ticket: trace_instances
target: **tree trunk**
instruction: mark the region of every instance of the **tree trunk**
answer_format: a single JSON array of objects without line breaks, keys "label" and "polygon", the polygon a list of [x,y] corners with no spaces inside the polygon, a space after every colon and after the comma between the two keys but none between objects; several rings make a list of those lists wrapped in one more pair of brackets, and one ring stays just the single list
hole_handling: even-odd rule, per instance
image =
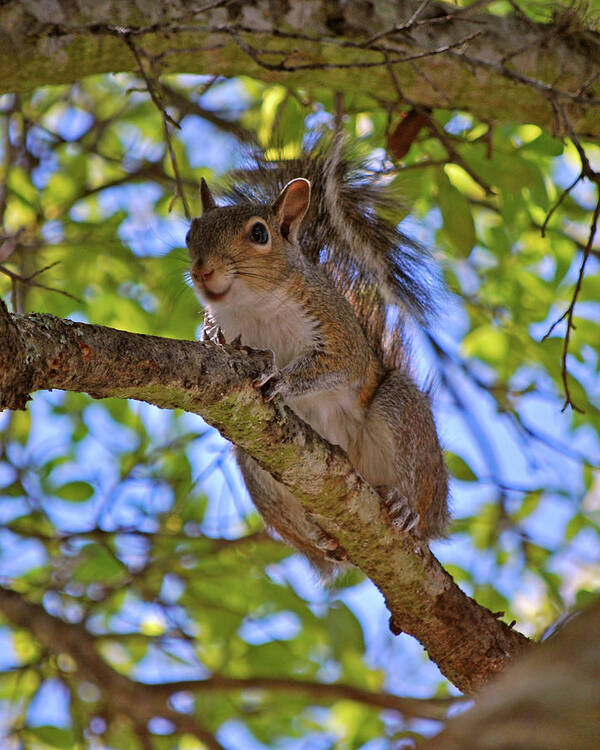
[{"label": "tree trunk", "polygon": [[446,729],[437,737],[421,746],[425,750],[597,750],[600,746],[600,601],[586,611],[578,614],[561,631],[507,670],[481,693],[474,708],[449,723]]}]

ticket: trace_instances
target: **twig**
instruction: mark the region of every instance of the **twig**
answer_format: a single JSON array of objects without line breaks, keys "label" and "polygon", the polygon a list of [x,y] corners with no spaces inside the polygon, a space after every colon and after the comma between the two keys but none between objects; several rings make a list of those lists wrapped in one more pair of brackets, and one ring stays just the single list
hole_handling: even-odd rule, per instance
[{"label": "twig", "polygon": [[584,103],[588,106],[600,106],[600,99],[596,98],[588,98],[577,92],[575,93],[554,89],[552,85],[517,72],[508,68],[500,62],[497,63],[486,59],[470,56],[463,52],[456,52],[449,49],[448,55],[468,63],[475,68],[479,67],[490,70],[510,80],[523,84],[540,92],[548,97],[554,97],[571,101]]},{"label": "twig", "polygon": [[450,100],[447,94],[441,89],[437,85],[425,72],[424,70],[413,61],[408,61],[411,68],[415,73],[417,75],[423,79],[437,94],[449,104]]},{"label": "twig", "polygon": [[161,115],[164,137],[174,175],[176,186],[176,193],[169,205],[169,212],[178,196],[181,199],[185,216],[189,221],[191,218],[191,213],[187,201],[183,187],[183,181],[180,174],[172,143],[171,134],[169,130],[169,124],[180,130],[180,125],[167,112],[162,100],[159,89],[160,85],[155,75],[151,77],[146,71],[140,54],[129,33],[121,35],[125,42],[131,50],[137,62],[140,74],[146,83],[147,90],[153,102]]},{"label": "twig", "polygon": [[408,30],[414,26],[418,18],[425,9],[428,4],[429,4],[430,0],[423,0],[406,23],[395,26],[391,29],[380,32],[372,36],[362,44],[364,45],[362,46],[369,47],[376,41],[382,38],[390,35]]},{"label": "twig", "polygon": [[14,234],[0,237],[0,264],[8,260],[18,246],[20,238],[24,231],[24,227],[20,227]]},{"label": "twig", "polygon": [[462,167],[469,175],[484,191],[486,195],[491,196],[495,195],[495,192],[487,182],[477,175],[467,163],[457,150],[455,149],[450,140],[440,129],[432,118],[429,119],[428,127],[432,133],[443,145],[446,149],[451,160]]},{"label": "twig", "polygon": [[567,310],[561,316],[554,321],[544,335],[541,340],[543,343],[549,337],[557,325],[564,320],[567,315]]},{"label": "twig", "polygon": [[[481,35],[483,31],[477,31],[464,37],[457,41],[437,48],[410,55],[399,56],[393,59],[387,59],[377,62],[333,63],[306,63],[295,65],[287,65],[283,62],[279,63],[269,63],[259,57],[261,52],[244,41],[234,29],[222,27],[219,31],[229,33],[239,47],[243,51],[257,64],[267,70],[281,72],[292,72],[304,70],[364,69],[385,66],[439,55],[461,46]],[[266,50],[261,54],[270,54],[287,55],[288,51],[276,50]],[[386,55],[384,49],[376,49],[372,51]]]},{"label": "twig", "polygon": [[563,201],[579,182],[583,178],[583,174],[584,173],[580,172],[576,179],[566,188],[563,191],[557,202],[549,210],[541,227],[541,236],[545,238],[545,234],[548,222],[556,210],[559,208]]},{"label": "twig", "polygon": [[[575,327],[573,321],[575,308],[581,289],[587,262],[591,253],[600,215],[600,172],[597,172],[592,168],[586,153],[573,129],[565,109],[561,107],[560,112],[567,132],[578,153],[581,163],[581,171],[577,178],[562,196],[555,208],[559,205],[566,193],[570,192],[581,178],[585,177],[596,184],[598,192],[597,202],[593,213],[587,242],[584,248],[577,279],[570,304],[565,312],[556,320],[552,324],[542,339],[546,340],[558,323],[566,319],[567,323],[563,345],[561,374],[565,395],[565,401],[562,408],[564,412],[568,405],[575,411],[580,412],[584,411],[576,405],[572,399],[568,381],[568,373],[567,360],[571,334]],[[547,217],[543,227],[544,229],[549,217]]]},{"label": "twig", "polygon": [[270,690],[286,693],[304,693],[320,701],[344,699],[399,712],[412,716],[441,720],[446,716],[448,708],[459,704],[464,701],[465,697],[449,698],[417,698],[403,697],[384,692],[374,692],[343,683],[321,683],[301,679],[281,677],[264,677],[260,676],[239,678],[216,674],[211,677],[203,679],[150,685],[144,686],[153,695],[162,696],[166,701],[174,692],[183,691],[201,692],[232,691],[254,689]]},{"label": "twig", "polygon": [[[487,465],[493,482],[499,489],[502,485],[501,471],[494,447],[481,423],[477,409],[472,408],[469,400],[463,396],[450,373],[449,368],[440,368],[441,376],[449,392],[460,412],[463,420],[471,433]],[[457,366],[449,354],[430,333],[428,339],[438,358],[453,365]]]},{"label": "twig", "polygon": [[33,281],[36,276],[57,264],[53,263],[48,266],[35,272],[29,276],[24,277],[14,272],[0,264],[0,272],[11,279],[13,285],[13,289],[12,293],[13,297],[13,309],[17,309],[18,305],[14,306],[17,293],[17,285],[20,283],[26,286],[39,288],[61,294],[81,304],[81,299],[63,290],[38,283]]},{"label": "twig", "polygon": [[580,96],[584,94],[586,90],[592,86],[600,76],[600,69],[599,69],[583,83],[581,87],[577,90],[576,95]]},{"label": "twig", "polygon": [[388,62],[388,71],[399,100],[407,103],[417,111],[427,117],[427,126],[432,133],[445,147],[451,160],[460,165],[471,177],[476,183],[480,185],[486,194],[491,196],[495,194],[491,187],[475,173],[456,150],[447,137],[439,129],[430,115],[429,111],[407,98],[401,88],[391,62]]},{"label": "twig", "polygon": [[568,382],[567,359],[571,330],[575,328],[573,322],[574,310],[581,288],[582,282],[584,277],[586,264],[589,257],[592,244],[596,233],[598,221],[600,214],[600,193],[597,202],[592,219],[588,241],[584,250],[576,284],[573,294],[571,302],[567,311],[567,328],[563,345],[562,364],[562,378],[565,391],[565,402],[561,411],[564,411],[569,404],[576,411],[581,413],[584,411],[576,406],[572,400],[570,393]]}]

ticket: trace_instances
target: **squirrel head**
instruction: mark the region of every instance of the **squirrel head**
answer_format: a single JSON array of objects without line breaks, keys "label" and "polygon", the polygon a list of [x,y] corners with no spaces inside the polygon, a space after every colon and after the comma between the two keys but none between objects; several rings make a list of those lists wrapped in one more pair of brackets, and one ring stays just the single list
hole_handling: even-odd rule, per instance
[{"label": "squirrel head", "polygon": [[208,305],[221,302],[231,304],[245,297],[267,293],[286,279],[294,259],[302,255],[297,246],[298,232],[310,202],[310,182],[302,177],[289,182],[272,204],[246,203],[221,207],[217,205],[205,181],[201,181],[202,216],[192,220],[186,239],[191,261],[191,277],[196,291],[202,302]]}]

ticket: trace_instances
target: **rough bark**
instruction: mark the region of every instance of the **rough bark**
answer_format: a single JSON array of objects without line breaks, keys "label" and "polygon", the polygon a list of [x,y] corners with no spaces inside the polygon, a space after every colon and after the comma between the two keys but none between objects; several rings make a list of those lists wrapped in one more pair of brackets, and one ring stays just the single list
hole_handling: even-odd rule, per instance
[{"label": "rough bark", "polygon": [[225,436],[258,460],[265,469],[295,492],[322,525],[347,551],[350,558],[381,590],[391,615],[391,629],[405,631],[420,640],[446,677],[467,694],[476,691],[513,658],[528,647],[529,641],[464,594],[454,583],[424,543],[393,531],[375,493],[353,470],[343,452],[325,442],[287,409],[284,413],[263,402],[251,383],[265,367],[269,354],[207,343],[164,339],[79,323],[39,314],[11,315],[0,301],[0,408],[22,408],[32,391],[53,388],[85,392],[94,397],[134,398],[166,408],[179,408],[199,414]]},{"label": "rough bark", "polygon": [[478,696],[475,707],[449,723],[446,729],[433,740],[422,745],[424,750],[551,750],[596,750],[600,745],[600,602],[578,615],[556,635],[509,668]]},{"label": "rough bark", "polygon": [[330,2],[326,0],[263,0],[252,4],[199,0],[166,3],[158,0],[98,3],[94,0],[5,0],[0,8],[0,86],[4,92],[29,90],[39,85],[72,82],[90,74],[136,70],[135,58],[123,37],[127,33],[139,49],[153,57],[156,72],[184,72],[231,76],[242,72],[253,77],[302,87],[309,91],[322,88],[361,91],[361,100],[373,104],[372,96],[391,105],[406,100],[423,106],[464,109],[485,120],[528,123],[561,129],[555,115],[557,103],[565,108],[576,134],[600,137],[600,77],[600,35],[584,25],[574,12],[561,23],[535,24],[522,14],[499,17],[440,2]]}]

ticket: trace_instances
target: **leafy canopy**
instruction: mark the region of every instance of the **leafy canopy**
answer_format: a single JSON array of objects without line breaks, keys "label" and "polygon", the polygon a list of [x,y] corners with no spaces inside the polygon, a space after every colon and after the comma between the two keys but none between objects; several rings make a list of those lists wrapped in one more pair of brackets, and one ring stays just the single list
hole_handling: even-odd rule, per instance
[{"label": "leafy canopy", "polygon": [[[267,537],[243,490],[226,445],[197,418],[118,400],[96,401],[77,393],[39,393],[27,411],[2,415],[0,575],[9,586],[60,619],[65,633],[89,643],[116,674],[144,684],[218,676],[242,680],[236,688],[173,692],[170,712],[145,724],[115,698],[113,684],[94,684],[75,668],[67,646],[59,656],[31,630],[3,624],[0,698],[8,708],[8,728],[30,748],[79,748],[94,738],[110,747],[199,748],[216,736],[225,747],[254,747],[299,738],[315,747],[357,748],[378,737],[381,745],[431,732],[433,725],[318,689],[334,681],[370,690],[425,697],[451,692],[413,641],[386,633],[385,611],[375,591],[354,572],[324,590],[290,549]],[[585,178],[547,215],[582,168],[576,146],[530,125],[490,126],[463,112],[436,110],[395,166],[381,150],[398,120],[358,90],[343,95],[343,128],[403,198],[410,213],[403,226],[432,247],[450,293],[439,300],[440,314],[428,332],[414,332],[415,368],[422,380],[433,377],[435,410],[453,478],[454,522],[450,541],[436,545],[436,554],[468,593],[535,635],[569,606],[583,602],[598,584],[600,493],[592,469],[598,454],[599,239],[595,240],[578,297],[566,361],[573,405],[562,412],[564,321],[543,337],[571,302],[598,190]],[[184,280],[186,223],[179,200],[172,207],[174,176],[163,138],[161,116],[136,76],[117,74],[0,98],[3,235],[0,292],[17,311],[40,311],[143,333],[180,338],[197,337],[202,312]],[[325,90],[313,95],[243,78],[228,80],[177,75],[162,83],[200,109],[183,117],[175,104],[168,109],[182,129],[172,131],[172,145],[188,201],[197,214],[199,178],[218,184],[224,172],[241,164],[253,137],[269,153],[297,154],[307,133],[332,125],[340,100]],[[308,680],[315,689],[269,689],[261,679]],[[589,160],[600,167],[600,148],[583,142]],[[139,685],[140,703],[149,699]]]}]

